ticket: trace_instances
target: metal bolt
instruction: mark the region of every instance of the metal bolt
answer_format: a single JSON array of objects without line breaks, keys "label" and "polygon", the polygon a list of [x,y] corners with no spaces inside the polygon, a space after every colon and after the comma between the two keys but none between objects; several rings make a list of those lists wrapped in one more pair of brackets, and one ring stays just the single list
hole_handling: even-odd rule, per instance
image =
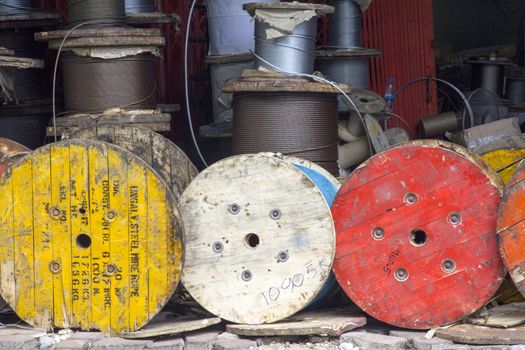
[{"label": "metal bolt", "polygon": [[118,269],[116,265],[114,264],[108,264],[106,268],[105,275],[108,276],[114,276]]},{"label": "metal bolt", "polygon": [[379,227],[374,227],[372,231],[372,235],[374,239],[379,240],[383,239],[385,235],[385,233],[383,229]]},{"label": "metal bolt", "polygon": [[279,209],[272,209],[270,212],[270,218],[274,220],[277,220],[281,218],[281,213]]},{"label": "metal bolt", "polygon": [[404,281],[408,279],[408,271],[402,268],[395,270],[395,278],[399,281]]},{"label": "metal bolt", "polygon": [[248,270],[246,270],[242,272],[241,276],[243,280],[247,282],[251,280],[252,279],[252,275],[250,271]]},{"label": "metal bolt", "polygon": [[449,223],[455,226],[456,225],[460,224],[462,219],[461,215],[460,215],[457,213],[454,212],[450,214],[448,220],[449,218]]},{"label": "metal bolt", "polygon": [[228,211],[232,214],[235,215],[239,214],[240,210],[240,206],[239,205],[234,203],[234,204],[229,205]]},{"label": "metal bolt", "polygon": [[61,265],[59,261],[58,260],[54,260],[50,262],[49,267],[50,271],[54,274],[57,274],[61,272]]},{"label": "metal bolt", "polygon": [[61,212],[59,208],[57,207],[53,207],[51,210],[51,215],[53,219],[58,219],[60,216]]},{"label": "metal bolt", "polygon": [[289,258],[288,252],[284,251],[282,251],[278,254],[278,258],[279,262],[286,262]]},{"label": "metal bolt", "polygon": [[417,203],[418,199],[417,195],[413,193],[410,193],[406,194],[404,199],[405,203],[409,205],[413,205]]},{"label": "metal bolt", "polygon": [[116,213],[115,212],[111,210],[112,211],[108,211],[106,215],[106,218],[111,221],[111,220],[115,219],[116,215]]},{"label": "metal bolt", "polygon": [[215,253],[219,253],[223,251],[224,247],[222,243],[223,242],[215,242],[213,245],[213,250]]},{"label": "metal bolt", "polygon": [[456,263],[452,260],[451,259],[447,259],[442,262],[442,267],[443,271],[447,273],[451,273],[455,271],[456,267]]}]

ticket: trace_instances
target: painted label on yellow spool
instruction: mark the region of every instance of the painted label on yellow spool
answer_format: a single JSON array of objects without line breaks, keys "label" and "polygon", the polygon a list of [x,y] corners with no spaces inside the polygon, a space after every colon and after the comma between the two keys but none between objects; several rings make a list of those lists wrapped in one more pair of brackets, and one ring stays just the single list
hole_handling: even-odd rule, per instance
[{"label": "painted label on yellow spool", "polygon": [[39,149],[17,162],[0,180],[0,259],[1,295],[23,320],[36,327],[48,329],[63,328],[97,329],[111,335],[126,331],[138,330],[160,311],[173,293],[180,278],[182,262],[182,230],[172,195],[163,182],[149,166],[131,153],[106,143],[89,140],[73,140],[49,145]]},{"label": "painted label on yellow spool", "polygon": [[525,149],[500,149],[483,154],[482,157],[489,165],[493,169],[499,174],[505,184],[507,184],[518,167],[525,158]]}]

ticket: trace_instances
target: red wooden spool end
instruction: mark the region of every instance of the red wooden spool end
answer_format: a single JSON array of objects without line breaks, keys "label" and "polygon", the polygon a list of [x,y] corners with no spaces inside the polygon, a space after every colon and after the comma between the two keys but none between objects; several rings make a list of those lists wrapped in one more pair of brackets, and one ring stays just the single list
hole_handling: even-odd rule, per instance
[{"label": "red wooden spool end", "polygon": [[497,212],[503,185],[495,173],[490,170],[479,157],[455,145],[436,141],[417,141],[390,149],[370,159],[354,172],[340,190],[332,208],[337,234],[337,244],[334,272],[340,284],[350,298],[361,308],[375,318],[393,325],[414,329],[427,329],[461,320],[486,304],[502,282],[505,272],[499,253],[496,231]]}]

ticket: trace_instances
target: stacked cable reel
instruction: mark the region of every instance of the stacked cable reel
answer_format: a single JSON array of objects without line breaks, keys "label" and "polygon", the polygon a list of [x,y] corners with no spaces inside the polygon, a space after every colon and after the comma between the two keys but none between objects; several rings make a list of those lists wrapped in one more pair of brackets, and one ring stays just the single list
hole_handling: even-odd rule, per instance
[{"label": "stacked cable reel", "polygon": [[[205,0],[208,23],[209,51],[205,61],[209,68],[210,79],[212,91],[212,103],[213,123],[201,126],[199,130],[199,136],[206,139],[220,139],[229,145],[225,148],[231,148],[232,124],[233,116],[232,105],[232,95],[221,92],[222,84],[230,80],[240,77],[243,71],[254,68],[254,59],[251,53],[254,49],[254,27],[250,15],[243,10],[243,4],[247,2],[246,0],[223,1],[219,0]],[[227,154],[232,152],[228,149]]]},{"label": "stacked cable reel", "polygon": [[500,255],[496,230],[497,215],[504,184],[499,177],[479,156],[454,144],[431,140],[409,142],[392,148],[371,158],[354,171],[338,192],[332,209],[337,235],[337,243],[334,270],[338,282],[352,300],[367,313],[384,322],[400,327],[414,329],[429,329],[459,321],[486,305],[500,286],[505,276],[505,269]]},{"label": "stacked cable reel", "polygon": [[[47,42],[50,49],[57,50],[61,69],[64,95],[62,112],[58,113],[56,107],[52,124],[48,131],[48,136],[56,138],[84,127],[97,124],[133,123],[157,131],[169,131],[171,116],[158,109],[158,85],[155,63],[165,42],[160,29],[128,27],[127,23],[137,23],[127,20],[124,0],[103,1],[99,0],[88,0],[84,1],[70,0],[68,4],[68,18],[66,30],[36,33],[36,40]],[[155,17],[150,19],[146,16],[142,23],[162,23]],[[57,62],[54,79],[54,93],[57,89]]]},{"label": "stacked cable reel", "polygon": [[45,46],[35,43],[33,36],[35,31],[44,26],[54,26],[60,23],[60,14],[53,12],[43,12],[31,7],[31,1],[7,0],[0,3],[0,98],[2,106],[0,108],[0,136],[11,138],[31,148],[39,147],[44,143],[45,129],[51,113],[51,107],[49,89],[49,82],[44,73],[44,60],[46,56]]},{"label": "stacked cable reel", "polygon": [[234,156],[215,163],[198,175],[182,195],[181,209],[185,227],[185,265],[183,273],[183,284],[199,304],[210,312],[228,321],[246,324],[258,324],[271,323],[287,318],[307,307],[321,306],[333,294],[337,284],[331,275],[331,269],[335,247],[335,234],[330,208],[339,184],[336,179],[322,168],[312,162],[278,154],[261,153]]}]

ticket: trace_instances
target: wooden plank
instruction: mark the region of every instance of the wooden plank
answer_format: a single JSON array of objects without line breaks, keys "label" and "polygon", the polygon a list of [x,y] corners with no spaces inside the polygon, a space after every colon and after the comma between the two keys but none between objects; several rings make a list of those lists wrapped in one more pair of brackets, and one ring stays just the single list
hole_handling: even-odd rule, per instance
[{"label": "wooden plank", "polygon": [[349,297],[368,314],[391,325],[413,329],[427,329],[459,321],[487,304],[503,281],[505,270],[500,257],[495,223],[503,187],[501,180],[478,156],[450,143],[427,140],[411,142],[392,148],[373,157],[358,168],[348,179],[339,191],[332,210],[337,232],[337,245],[334,272],[339,283]]},{"label": "wooden plank", "polygon": [[72,298],[71,294],[72,290],[71,252],[70,211],[70,171],[69,166],[70,162],[69,149],[59,147],[50,149],[51,171],[51,200],[49,209],[51,213],[51,230],[53,235],[52,244],[52,252],[53,260],[50,264],[58,267],[53,272],[53,280],[54,324],[63,324],[68,329],[72,323],[71,317],[72,313]]},{"label": "wooden plank", "polygon": [[145,325],[166,303],[177,287],[183,262],[181,224],[178,218],[178,211],[168,188],[156,173],[135,155],[115,146],[92,140],[70,140],[44,146],[14,164],[0,180],[0,197],[3,201],[0,234],[1,245],[0,268],[2,282],[0,293],[23,320],[37,327],[47,329],[63,328],[98,329],[109,335],[136,331]]},{"label": "wooden plank", "polygon": [[183,283],[194,299],[210,312],[224,319],[238,323],[257,324],[274,322],[289,317],[305,307],[316,297],[329,277],[334,249],[334,238],[333,223],[329,209],[321,192],[302,172],[283,160],[265,155],[242,155],[220,161],[210,166],[194,179],[183,194],[181,201],[181,208],[185,231],[185,266],[183,272]]},{"label": "wooden plank", "polygon": [[[166,45],[164,36],[146,36],[142,37],[136,36],[119,36],[117,37],[90,37],[74,38],[66,40],[62,47],[64,49],[98,47],[96,48],[111,47],[161,47]],[[48,45],[50,49],[58,49],[62,43],[62,39],[50,40]]]},{"label": "wooden plank", "polygon": [[267,2],[259,3],[253,2],[255,3],[247,3],[243,5],[243,9],[249,13],[253,16],[257,9],[274,10],[290,9],[295,10],[314,10],[320,16],[329,14],[334,13],[335,9],[333,6],[326,5],[322,4],[317,4],[294,2],[285,2],[273,3]]},{"label": "wooden plank", "polygon": [[525,323],[525,303],[523,302],[506,305],[502,305],[494,307],[488,310],[488,314],[482,317],[476,316],[472,316],[467,319],[468,322],[472,324],[491,327],[506,328],[517,326]]},{"label": "wooden plank", "polygon": [[91,251],[89,234],[91,230],[91,223],[89,211],[89,162],[88,153],[84,147],[77,145],[71,145],[69,149],[70,153],[70,188],[71,242],[72,298],[72,315],[73,323],[85,329],[92,325],[91,312],[92,296],[91,283],[92,278],[91,269]]},{"label": "wooden plank", "polygon": [[53,237],[52,220],[50,212],[52,206],[51,201],[52,196],[51,189],[51,155],[48,153],[40,157],[33,159],[32,164],[33,221],[34,233],[34,249],[38,254],[38,259],[35,259],[35,290],[39,291],[35,295],[35,324],[39,324],[44,329],[51,329],[54,322],[54,276],[50,271],[50,267],[53,260]]},{"label": "wooden plank", "polygon": [[54,39],[63,39],[68,34],[68,39],[91,37],[101,37],[99,38],[125,36],[132,37],[134,36],[139,37],[152,37],[161,36],[161,32],[160,29],[154,28],[139,28],[113,27],[109,27],[105,28],[80,28],[72,32],[68,30],[59,30],[35,33],[35,41],[46,41]]},{"label": "wooden plank", "polygon": [[344,310],[322,310],[324,311],[306,312],[302,312],[293,316],[286,320],[271,324],[255,325],[231,324],[227,325],[227,331],[240,336],[301,336],[310,335],[337,336],[355,329],[366,325],[366,317]]},{"label": "wooden plank", "polygon": [[154,337],[175,335],[207,328],[207,327],[221,323],[221,319],[216,317],[199,319],[189,316],[184,316],[173,319],[165,320],[149,324],[139,331],[134,332],[122,333],[121,337],[129,339],[141,339]]},{"label": "wooden plank", "polygon": [[[231,81],[225,82],[222,86],[222,91],[230,93],[241,92],[313,92],[339,94],[339,90],[330,85],[325,83],[315,82],[311,80],[307,80],[303,78],[299,79],[287,77],[283,78],[277,76],[267,77],[243,77],[248,73],[245,71],[242,77]],[[345,93],[349,93],[351,91],[350,86],[343,84],[337,84]]]},{"label": "wooden plank", "polygon": [[[34,301],[35,292],[33,280],[34,272],[33,228],[33,224],[30,215],[19,216],[14,214],[13,226],[14,238],[14,262],[15,279],[17,286],[15,303],[18,315],[24,318],[31,319],[35,317]],[[27,159],[18,166],[12,169],[13,183],[13,191],[20,194],[13,197],[13,209],[18,212],[25,206],[32,208],[32,193],[26,189],[31,187],[32,176],[31,167],[31,161]]]},{"label": "wooden plank", "polygon": [[13,67],[21,69],[36,68],[44,68],[45,64],[44,60],[30,58],[16,57],[0,55],[0,67]]},{"label": "wooden plank", "polygon": [[[133,123],[133,126],[144,128],[157,132],[169,132],[171,129],[171,123]],[[56,128],[57,134],[60,138],[61,135],[63,139],[68,139],[71,134],[76,132],[84,128],[86,128],[95,124],[91,123],[86,125],[75,127],[60,127]],[[55,132],[53,127],[48,127],[46,130],[47,137],[53,137]],[[108,123],[102,123],[99,125],[118,125],[119,123],[114,122]]]},{"label": "wooden plank", "polygon": [[471,325],[469,324],[461,324],[446,328],[438,329],[436,333],[437,337],[459,343],[478,345],[512,345],[525,344],[525,326],[519,326],[505,329]]}]

